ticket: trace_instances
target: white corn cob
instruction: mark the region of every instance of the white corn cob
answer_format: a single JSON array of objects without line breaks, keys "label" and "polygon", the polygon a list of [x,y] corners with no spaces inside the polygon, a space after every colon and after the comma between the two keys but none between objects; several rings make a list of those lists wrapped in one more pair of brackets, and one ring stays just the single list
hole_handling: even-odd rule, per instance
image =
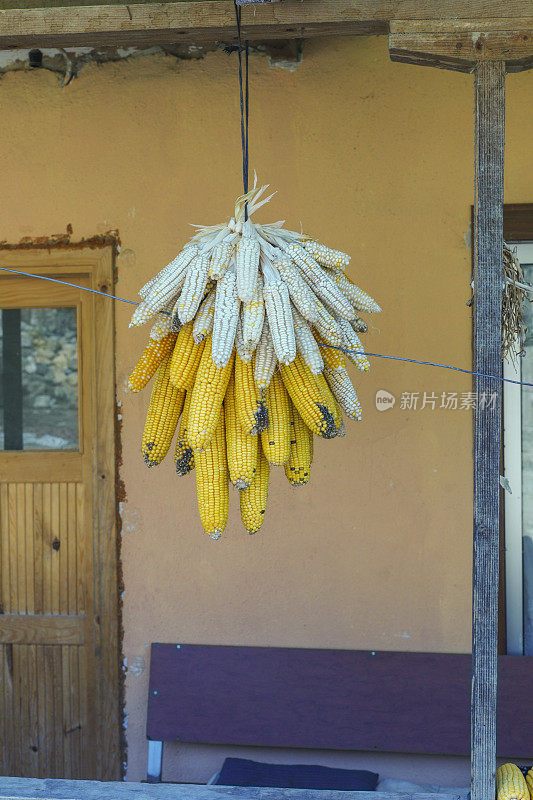
[{"label": "white corn cob", "polygon": [[190,262],[194,257],[198,250],[196,246],[191,246],[182,251],[177,258],[163,269],[145,299],[135,311],[130,322],[130,327],[144,324],[156,313],[166,306],[176,295],[184,282],[187,268]]},{"label": "white corn cob", "polygon": [[262,334],[255,351],[254,366],[254,379],[257,386],[264,395],[269,386],[277,364],[277,360],[269,328],[268,322],[265,318]]},{"label": "white corn cob", "polygon": [[366,333],[368,329],[368,326],[366,322],[358,316],[356,315],[355,319],[350,321],[350,323],[355,331],[358,333]]},{"label": "white corn cob", "polygon": [[342,251],[330,248],[316,241],[308,240],[302,243],[307,252],[322,266],[331,268],[344,270],[350,264],[350,256]]},{"label": "white corn cob", "polygon": [[365,349],[361,341],[355,332],[352,325],[345,320],[338,318],[337,322],[343,334],[344,338],[343,347],[347,350],[356,351],[360,351],[361,355],[354,352],[345,352],[344,355],[362,371],[367,372],[370,368],[370,364],[367,356],[363,354]]},{"label": "white corn cob", "polygon": [[[255,233],[253,224],[248,220],[244,226],[242,237],[237,247],[236,258],[237,285],[238,295],[239,299],[243,302],[249,302],[252,300],[258,276],[260,255],[261,250],[259,241]],[[253,230],[253,236],[247,231]]]},{"label": "white corn cob", "polygon": [[290,364],[296,356],[296,346],[291,304],[288,289],[284,281],[280,278],[266,281],[264,288],[264,298],[269,327],[277,359],[282,364]]},{"label": "white corn cob", "polygon": [[234,249],[234,242],[225,242],[223,241],[216,245],[212,250],[211,255],[209,273],[209,277],[215,280],[219,280],[227,269],[231,262]]},{"label": "white corn cob", "polygon": [[211,332],[213,327],[215,296],[215,289],[212,289],[207,295],[203,301],[196,315],[193,326],[193,337],[196,344],[201,343]]},{"label": "white corn cob", "polygon": [[315,302],[317,310],[317,318],[313,326],[324,341],[334,346],[343,347],[345,340],[343,333],[337,321],[316,297]]},{"label": "white corn cob", "polygon": [[212,359],[220,369],[226,365],[233,351],[238,320],[240,304],[237,294],[237,279],[235,271],[230,269],[226,271],[221,279],[217,284],[216,290],[212,346]]},{"label": "white corn cob", "polygon": [[362,416],[360,404],[355,390],[345,367],[340,366],[334,369],[325,366],[323,373],[332,393],[344,412],[352,419],[360,420]]},{"label": "white corn cob", "polygon": [[178,311],[179,301],[181,290],[179,290],[176,296],[171,312],[171,332],[178,332],[181,330],[182,324],[179,318]]},{"label": "white corn cob", "polygon": [[263,327],[265,312],[265,307],[263,295],[264,280],[259,274],[253,297],[250,302],[243,304],[242,313],[242,337],[245,345],[253,352],[259,341]]},{"label": "white corn cob", "polygon": [[251,348],[244,340],[243,335],[242,312],[239,315],[235,337],[235,346],[238,354],[242,361],[247,362],[251,361],[255,348]]},{"label": "white corn cob", "polygon": [[205,253],[194,258],[188,266],[185,280],[178,305],[178,313],[182,326],[194,318],[204,295],[208,277],[210,257]]},{"label": "white corn cob", "polygon": [[313,374],[319,374],[324,369],[324,362],[317,342],[308,324],[300,314],[297,309],[293,308],[293,318],[294,328],[297,350]]},{"label": "white corn cob", "polygon": [[309,287],[303,278],[299,270],[288,260],[281,259],[273,264],[278,270],[282,278],[287,285],[291,300],[300,313],[308,322],[313,323],[317,317],[316,307],[313,294]]},{"label": "white corn cob", "polygon": [[356,316],[354,309],[337,284],[313,258],[299,244],[291,244],[286,247],[287,252],[300,269],[304,279],[315,293],[318,298],[322,300],[341,316],[347,319],[352,319]]},{"label": "white corn cob", "polygon": [[156,282],[156,277],[154,277],[151,279],[139,289],[138,294],[143,301],[147,296],[151,288]]},{"label": "white corn cob", "polygon": [[372,297],[350,281],[342,272],[335,272],[330,273],[333,280],[356,310],[368,313],[377,313],[381,312],[381,308]]},{"label": "white corn cob", "polygon": [[159,313],[155,322],[150,331],[149,339],[155,341],[159,341],[171,331],[171,327],[172,317],[170,313],[165,314]]}]

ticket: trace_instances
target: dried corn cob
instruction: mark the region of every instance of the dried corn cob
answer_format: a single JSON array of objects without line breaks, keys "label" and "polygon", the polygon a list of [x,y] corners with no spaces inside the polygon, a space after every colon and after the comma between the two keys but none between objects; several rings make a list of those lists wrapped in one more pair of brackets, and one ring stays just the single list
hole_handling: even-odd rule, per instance
[{"label": "dried corn cob", "polygon": [[167,355],[158,367],[148,409],[142,441],[142,452],[145,463],[150,467],[157,465],[163,460],[167,453],[171,443],[183,405],[185,392],[174,387],[169,381],[170,361],[170,355]]},{"label": "dried corn cob", "polygon": [[172,356],[170,368],[170,379],[174,386],[178,388],[187,389],[193,386],[204,347],[204,342],[198,345],[194,343],[193,332],[193,324],[192,321],[185,324],[180,331],[178,335]]},{"label": "dried corn cob", "polygon": [[254,365],[254,379],[257,386],[263,394],[266,392],[277,364],[277,360],[274,348],[270,334],[267,320],[265,320],[262,334],[255,352]]},{"label": "dried corn cob", "polygon": [[249,534],[254,534],[258,532],[264,520],[266,511],[269,481],[269,474],[270,470],[268,462],[260,448],[258,463],[255,475],[250,487],[240,492],[240,504],[241,518],[244,526]]},{"label": "dried corn cob", "polygon": [[358,316],[356,315],[355,319],[351,320],[350,322],[355,332],[360,333],[366,333],[368,329],[368,326],[366,322]]},{"label": "dried corn cob", "polygon": [[344,335],[337,321],[319,300],[315,299],[317,314],[317,318],[313,326],[322,339],[329,344],[340,347],[344,347]]},{"label": "dried corn cob", "polygon": [[222,276],[230,264],[232,259],[234,248],[234,242],[221,242],[213,248],[210,261],[209,277],[215,280],[219,280]]},{"label": "dried corn cob", "polygon": [[368,313],[377,313],[381,312],[381,308],[372,297],[350,281],[344,273],[336,271],[331,273],[332,279],[347,298],[356,310]]},{"label": "dried corn cob", "polygon": [[296,341],[297,351],[314,374],[320,373],[325,365],[316,339],[310,327],[296,309],[293,309],[293,315],[294,329]]},{"label": "dried corn cob", "polygon": [[189,265],[178,305],[178,313],[180,320],[183,325],[194,319],[204,295],[208,279],[209,265],[210,259],[209,254],[204,253],[195,257]]},{"label": "dried corn cob", "polygon": [[334,438],[337,432],[336,410],[327,405],[317,383],[317,376],[312,373],[303,360],[299,354],[291,364],[280,366],[284,384],[294,405],[305,423],[313,433],[324,438]]},{"label": "dried corn cob", "polygon": [[221,368],[227,364],[233,351],[238,320],[240,304],[237,295],[237,278],[234,270],[227,270],[217,285],[215,303],[214,319],[212,339],[213,360],[216,365]]},{"label": "dried corn cob", "polygon": [[198,368],[192,393],[188,424],[188,431],[189,441],[194,450],[205,448],[214,434],[220,414],[228,383],[232,372],[234,358],[232,354],[225,367],[219,368],[212,359],[212,339],[211,335],[206,339],[204,350]]},{"label": "dried corn cob", "polygon": [[325,405],[331,410],[336,428],[335,435],[338,435],[342,420],[342,415],[340,406],[332,392],[323,374],[315,375],[315,380],[324,400]]},{"label": "dried corn cob", "polygon": [[344,270],[350,262],[350,256],[344,252],[327,247],[313,240],[308,240],[303,242],[303,246],[315,261],[324,267]]},{"label": "dried corn cob", "polygon": [[252,363],[243,361],[237,353],[235,359],[235,398],[237,414],[240,425],[245,433],[252,436],[260,433],[268,427],[269,417],[267,404],[262,397],[261,391],[256,385],[254,378],[254,368]]},{"label": "dried corn cob", "polygon": [[252,300],[243,304],[241,315],[242,317],[242,336],[244,344],[253,352],[257,346],[262,332],[265,314],[265,305],[263,297],[263,292],[264,282],[262,276],[259,276]]},{"label": "dried corn cob", "polygon": [[361,406],[356,392],[345,367],[341,366],[334,368],[326,366],[323,374],[332,393],[342,409],[351,419],[361,420],[362,416]]},{"label": "dried corn cob", "polygon": [[186,394],[177,435],[174,460],[177,474],[183,476],[189,473],[194,467],[194,453],[188,439],[188,419],[191,397],[190,389]]},{"label": "dried corn cob", "polygon": [[242,314],[242,310],[239,316],[235,337],[235,348],[241,359],[246,362],[252,361],[254,349],[245,343],[243,337]]},{"label": "dried corn cob", "polygon": [[282,258],[275,262],[275,266],[278,270],[283,280],[287,286],[291,300],[302,316],[310,323],[314,323],[317,318],[317,308],[315,302],[315,298],[311,290],[295,265],[287,259]]},{"label": "dried corn cob", "polygon": [[533,796],[533,767],[528,770],[528,771],[525,777],[527,786],[529,790],[531,796]]},{"label": "dried corn cob", "polygon": [[157,368],[163,359],[172,352],[176,339],[176,334],[171,333],[157,341],[150,340],[130,376],[128,380],[128,387],[133,392],[138,392],[146,386],[154,374]]},{"label": "dried corn cob", "polygon": [[227,524],[229,504],[228,473],[224,424],[224,415],[219,413],[219,419],[212,438],[206,448],[195,455],[197,494],[200,517],[204,531],[214,540],[219,539]]},{"label": "dried corn cob", "polygon": [[308,483],[310,475],[310,468],[313,457],[313,436],[310,430],[304,422],[291,401],[291,449],[289,459],[285,465],[285,474],[290,483],[295,486],[303,485]]},{"label": "dried corn cob", "polygon": [[338,314],[347,319],[353,319],[356,315],[354,309],[337,284],[313,258],[299,244],[295,244],[287,246],[287,251],[293,260],[299,267],[304,279],[313,291],[315,295],[333,309]]},{"label": "dried corn cob", "polygon": [[258,437],[248,435],[241,426],[237,417],[234,376],[232,375],[229,382],[224,401],[226,433],[226,439],[227,457],[230,481],[237,489],[242,490],[249,487],[253,479],[256,470],[258,458]]},{"label": "dried corn cob", "polygon": [[195,317],[193,327],[193,337],[196,344],[200,344],[213,329],[215,295],[215,291],[213,288],[207,295],[203,301]]},{"label": "dried corn cob", "polygon": [[275,372],[267,392],[267,400],[269,419],[268,427],[261,433],[261,443],[264,454],[270,464],[280,466],[286,463],[290,457],[291,438],[289,398],[279,371]]},{"label": "dried corn cob", "polygon": [[276,356],[280,364],[288,364],[293,360],[296,354],[296,346],[291,305],[288,289],[284,282],[280,279],[266,281],[264,288],[264,298],[269,327]]},{"label": "dried corn cob", "polygon": [[138,290],[138,296],[143,300],[146,298],[151,288],[156,282],[156,277],[153,277]]},{"label": "dried corn cob", "polygon": [[507,763],[500,766],[496,773],[496,782],[497,800],[529,800],[529,789],[521,770],[514,763]]},{"label": "dried corn cob", "polygon": [[260,244],[255,233],[254,227],[249,219],[244,225],[242,238],[237,247],[235,262],[236,262],[237,288],[238,298],[243,302],[247,303],[252,301],[257,281],[258,276],[260,253]]},{"label": "dried corn cob", "polygon": [[370,364],[366,355],[364,355],[364,347],[361,341],[357,335],[352,325],[345,320],[338,319],[338,323],[344,337],[344,341],[343,346],[345,351],[344,355],[362,371],[367,372],[370,368]]},{"label": "dried corn cob", "polygon": [[167,273],[163,270],[161,275],[150,289],[144,301],[138,306],[131,319],[130,326],[135,326],[144,324],[156,313],[167,305],[174,297],[184,283],[188,266],[199,250],[195,245],[183,250],[175,260],[169,264]]}]

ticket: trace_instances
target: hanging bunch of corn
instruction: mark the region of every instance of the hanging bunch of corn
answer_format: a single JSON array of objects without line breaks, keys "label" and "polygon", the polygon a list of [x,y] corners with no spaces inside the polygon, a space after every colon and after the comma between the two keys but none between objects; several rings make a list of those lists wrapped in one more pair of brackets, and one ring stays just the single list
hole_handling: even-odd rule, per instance
[{"label": "hanging bunch of corn", "polygon": [[283,221],[263,226],[250,221],[253,213],[272,198],[261,199],[268,186],[255,187],[237,200],[234,217],[226,224],[200,228],[179,255],[139,291],[141,299],[129,325],[152,324],[149,341],[129,380],[130,389],[136,393],[156,374],[143,439],[143,455],[148,467],[161,462],[177,429],[175,460],[178,476],[196,468],[198,502],[202,525],[211,538],[220,538],[228,519],[229,481],[240,491],[241,518],[249,534],[258,532],[265,517],[270,465],[283,466],[289,482],[295,486],[308,483],[313,452],[313,434],[329,439],[345,433],[342,414],[360,421],[361,407],[346,366],[347,359],[363,372],[370,368],[358,335],[368,329],[360,314],[381,311],[376,302],[345,275],[350,256],[316,242],[311,237],[283,228]]}]

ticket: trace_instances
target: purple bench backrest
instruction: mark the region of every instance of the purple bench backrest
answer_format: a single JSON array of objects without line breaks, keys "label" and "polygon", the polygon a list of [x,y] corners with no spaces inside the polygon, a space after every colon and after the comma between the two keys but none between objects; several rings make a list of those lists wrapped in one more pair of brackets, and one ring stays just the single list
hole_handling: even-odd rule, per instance
[{"label": "purple bench backrest", "polygon": [[[469,745],[470,655],[188,645],[152,644],[147,731],[150,740],[284,747],[467,755]],[[533,657],[500,656],[499,755],[517,757],[533,757],[533,715],[530,708],[533,695]]]}]

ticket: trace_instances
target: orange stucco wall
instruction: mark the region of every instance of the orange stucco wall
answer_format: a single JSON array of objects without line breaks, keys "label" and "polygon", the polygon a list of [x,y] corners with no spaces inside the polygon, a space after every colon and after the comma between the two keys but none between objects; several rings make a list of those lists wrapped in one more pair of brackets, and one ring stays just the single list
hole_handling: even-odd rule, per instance
[{"label": "orange stucco wall", "polygon": [[[176,480],[171,460],[149,472],[141,461],[139,444],[148,396],[127,394],[124,382],[147,333],[128,329],[129,307],[117,303],[117,382],[123,420],[123,558],[128,778],[139,779],[145,774],[145,712],[150,641],[465,652],[470,644],[471,541],[471,412],[439,409],[441,392],[468,392],[469,376],[374,358],[370,375],[355,375],[364,409],[364,422],[350,425],[344,440],[317,441],[311,484],[292,491],[280,469],[272,477],[268,514],[262,533],[250,539],[241,531],[235,494],[226,535],[217,543],[202,534],[196,511],[194,476]],[[470,251],[466,243],[473,183],[473,88],[471,76],[389,63],[385,37],[306,42],[303,63],[294,71],[272,68],[264,56],[251,57],[251,165],[280,192],[259,219],[281,219],[353,254],[350,274],[384,307],[365,340],[369,350],[470,367],[471,359]],[[42,72],[12,72],[0,78],[2,240],[61,231],[70,221],[76,239],[117,227],[122,238],[116,293],[134,299],[137,287],[173,257],[189,234],[188,222],[213,223],[229,216],[240,185],[238,110],[234,57],[214,52],[201,61],[183,62],[160,55],[86,69],[65,89],[55,75]],[[533,73],[509,77],[507,202],[531,201],[531,138]],[[323,763],[367,764],[388,775],[467,783],[465,760],[403,760],[399,757],[356,754],[311,754]],[[204,781],[220,764],[225,748],[169,748],[165,777]],[[401,392],[435,393],[437,409],[401,410]],[[397,397],[395,408],[381,413],[375,407],[376,390],[385,389]],[[306,753],[284,757],[310,759]]]}]

